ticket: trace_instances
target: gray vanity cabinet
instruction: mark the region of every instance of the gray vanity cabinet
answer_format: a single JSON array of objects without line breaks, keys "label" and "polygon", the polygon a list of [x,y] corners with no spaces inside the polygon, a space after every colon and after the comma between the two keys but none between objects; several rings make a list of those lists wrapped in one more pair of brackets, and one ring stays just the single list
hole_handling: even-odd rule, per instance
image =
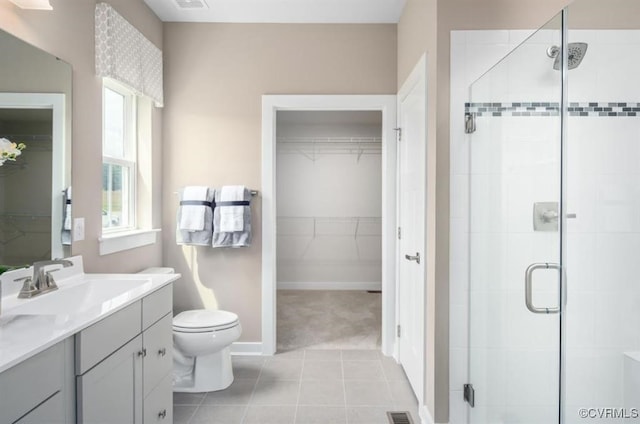
[{"label": "gray vanity cabinet", "polygon": [[120,311],[76,334],[77,411],[78,423],[89,424],[126,424],[173,423],[172,396],[172,286],[168,285]]},{"label": "gray vanity cabinet", "polygon": [[22,362],[0,374],[0,424],[70,424],[74,422],[73,403],[72,365],[73,361],[73,339],[67,339]]}]

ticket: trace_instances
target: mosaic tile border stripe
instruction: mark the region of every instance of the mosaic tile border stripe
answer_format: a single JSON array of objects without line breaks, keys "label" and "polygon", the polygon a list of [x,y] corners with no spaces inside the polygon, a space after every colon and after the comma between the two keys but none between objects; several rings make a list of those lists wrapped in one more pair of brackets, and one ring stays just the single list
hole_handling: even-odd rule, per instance
[{"label": "mosaic tile border stripe", "polygon": [[[474,113],[478,117],[486,116],[491,117],[511,116],[515,117],[530,116],[560,116],[560,104],[557,102],[513,102],[511,103],[465,103],[465,113]],[[569,116],[588,117],[633,117],[640,116],[640,103],[626,102],[570,102],[568,109]]]},{"label": "mosaic tile border stripe", "polygon": [[640,116],[640,103],[614,102],[598,102],[578,103],[570,102],[568,109],[569,116],[590,116],[631,117]]},{"label": "mosaic tile border stripe", "polygon": [[512,103],[465,103],[465,113],[475,113],[477,117],[490,116],[496,117],[505,116],[559,116],[560,104],[548,102],[514,102]]}]

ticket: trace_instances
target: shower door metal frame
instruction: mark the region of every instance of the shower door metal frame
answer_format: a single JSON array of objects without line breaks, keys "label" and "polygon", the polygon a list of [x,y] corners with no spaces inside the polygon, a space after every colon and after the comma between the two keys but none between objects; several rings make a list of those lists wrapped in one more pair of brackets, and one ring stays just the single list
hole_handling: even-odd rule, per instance
[{"label": "shower door metal frame", "polygon": [[560,424],[565,424],[564,404],[566,399],[565,392],[566,378],[565,374],[566,364],[565,348],[566,344],[566,320],[564,319],[566,306],[567,273],[565,272],[567,249],[566,225],[567,215],[566,205],[567,193],[567,159],[568,95],[568,67],[569,63],[568,52],[568,7],[564,7],[561,13],[561,85],[562,89],[560,107],[561,132],[560,137],[560,190],[558,228],[560,244],[559,267],[560,294],[559,311],[559,357],[559,401],[558,420]]}]

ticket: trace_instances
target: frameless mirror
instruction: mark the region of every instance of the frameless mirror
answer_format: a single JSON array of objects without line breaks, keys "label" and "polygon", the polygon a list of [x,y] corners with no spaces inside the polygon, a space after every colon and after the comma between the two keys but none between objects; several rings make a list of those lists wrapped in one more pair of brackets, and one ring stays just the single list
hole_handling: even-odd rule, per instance
[{"label": "frameless mirror", "polygon": [[[70,230],[63,234],[65,211],[69,211],[62,193],[71,183],[71,109],[72,70],[69,64],[5,32],[0,30],[0,50],[2,57],[0,64],[0,137],[18,145],[22,142],[25,146],[14,159],[5,157],[0,166],[0,274],[5,268],[30,264],[38,260],[68,256],[70,247]],[[0,142],[0,150],[5,149],[10,145]]]}]

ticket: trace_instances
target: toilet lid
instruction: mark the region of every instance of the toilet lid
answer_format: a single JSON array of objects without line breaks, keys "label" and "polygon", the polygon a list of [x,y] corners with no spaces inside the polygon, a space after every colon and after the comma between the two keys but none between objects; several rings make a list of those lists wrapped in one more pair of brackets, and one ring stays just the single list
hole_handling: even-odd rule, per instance
[{"label": "toilet lid", "polygon": [[202,331],[206,331],[210,329],[220,329],[232,327],[238,323],[238,316],[233,313],[221,310],[193,310],[181,312],[173,318],[173,328],[178,331],[187,331],[191,330]]}]

